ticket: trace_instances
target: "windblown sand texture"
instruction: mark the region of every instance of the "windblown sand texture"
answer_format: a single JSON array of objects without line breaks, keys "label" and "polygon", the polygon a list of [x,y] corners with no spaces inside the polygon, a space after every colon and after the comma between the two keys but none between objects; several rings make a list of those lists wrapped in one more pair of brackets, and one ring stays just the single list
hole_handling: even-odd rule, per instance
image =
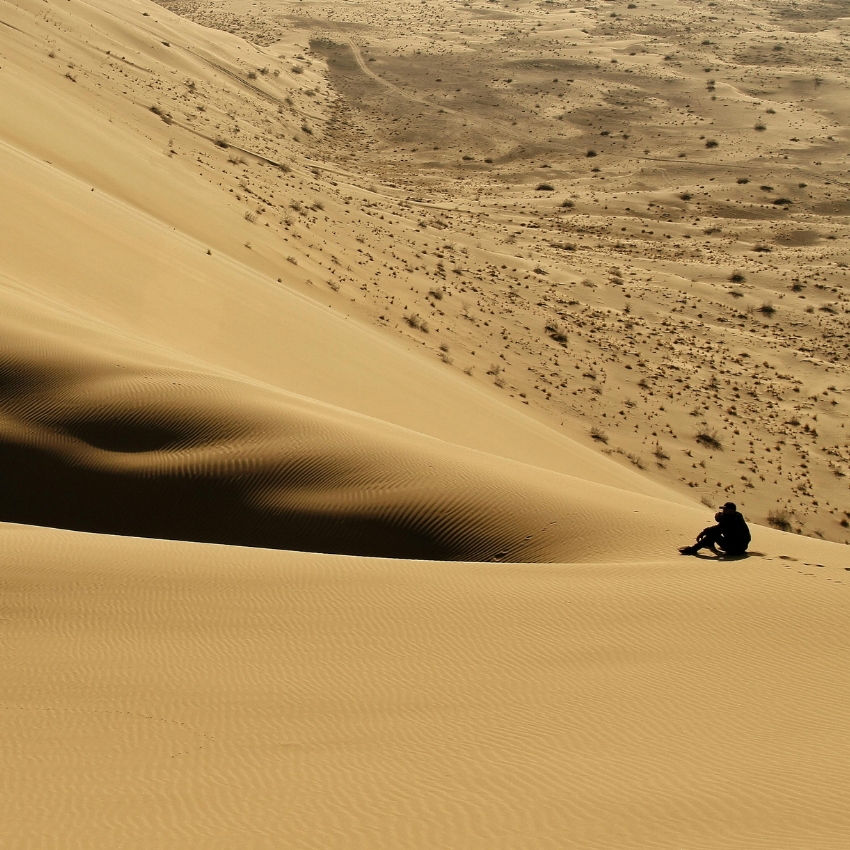
[{"label": "windblown sand texture", "polygon": [[[288,3],[25,0],[0,6],[0,847],[16,848],[617,848],[842,850],[850,844],[848,484],[848,79],[850,17],[839,3]],[[750,558],[726,561],[675,555],[730,497],[741,506],[755,532]]]}]

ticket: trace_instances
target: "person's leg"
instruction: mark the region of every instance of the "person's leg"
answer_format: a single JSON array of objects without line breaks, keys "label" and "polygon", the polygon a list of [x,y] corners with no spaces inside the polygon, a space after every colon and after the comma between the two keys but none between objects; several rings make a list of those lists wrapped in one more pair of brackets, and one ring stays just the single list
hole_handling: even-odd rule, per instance
[{"label": "person's leg", "polygon": [[722,534],[717,542],[717,544],[725,556],[735,557],[745,554],[747,546],[742,546],[736,542],[727,540]]},{"label": "person's leg", "polygon": [[696,543],[691,546],[680,549],[681,554],[695,554],[704,548],[708,548],[717,553],[716,546],[721,537],[719,526],[713,526],[705,529],[698,535]]}]

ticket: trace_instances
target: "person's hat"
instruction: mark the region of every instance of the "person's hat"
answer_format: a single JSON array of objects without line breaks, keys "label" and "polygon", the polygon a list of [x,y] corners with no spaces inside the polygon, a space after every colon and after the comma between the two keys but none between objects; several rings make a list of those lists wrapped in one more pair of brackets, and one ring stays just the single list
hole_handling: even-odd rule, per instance
[{"label": "person's hat", "polygon": [[737,508],[735,503],[731,502],[725,502],[722,507],[726,509],[736,510]]}]

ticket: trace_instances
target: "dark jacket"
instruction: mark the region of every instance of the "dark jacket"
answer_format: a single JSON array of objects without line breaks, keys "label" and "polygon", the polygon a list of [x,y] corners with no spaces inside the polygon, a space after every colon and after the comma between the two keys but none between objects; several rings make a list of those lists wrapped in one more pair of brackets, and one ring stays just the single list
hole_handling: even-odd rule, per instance
[{"label": "dark jacket", "polygon": [[751,540],[751,535],[745,519],[739,511],[729,512],[720,511],[715,515],[715,519],[726,543],[730,548],[746,550]]}]

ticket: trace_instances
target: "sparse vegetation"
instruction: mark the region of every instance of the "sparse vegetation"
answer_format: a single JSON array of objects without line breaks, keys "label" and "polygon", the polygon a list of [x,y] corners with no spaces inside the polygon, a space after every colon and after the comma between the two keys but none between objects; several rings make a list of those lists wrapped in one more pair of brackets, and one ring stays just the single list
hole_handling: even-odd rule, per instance
[{"label": "sparse vegetation", "polygon": [[735,271],[730,275],[729,280],[734,283],[741,283],[745,282],[746,278],[744,274],[739,271]]},{"label": "sparse vegetation", "polygon": [[590,435],[592,439],[607,445],[609,438],[606,432],[597,426],[593,426],[590,430]]},{"label": "sparse vegetation", "polygon": [[768,524],[772,527],[782,531],[789,532],[792,530],[791,515],[786,509],[773,509],[768,513],[767,520]]},{"label": "sparse vegetation", "polygon": [[428,323],[420,317],[418,313],[409,313],[404,316],[404,320],[411,328],[420,330],[424,333],[428,333],[430,329]]},{"label": "sparse vegetation", "polygon": [[536,186],[536,191],[554,191],[554,187],[547,183],[541,183]]},{"label": "sparse vegetation", "polygon": [[550,321],[546,324],[545,328],[550,337],[556,342],[562,345],[566,345],[568,341],[568,336],[566,331],[560,323],[554,321]]},{"label": "sparse vegetation", "polygon": [[718,450],[722,449],[722,442],[716,430],[703,423],[698,430],[695,438],[697,442],[707,447]]}]

